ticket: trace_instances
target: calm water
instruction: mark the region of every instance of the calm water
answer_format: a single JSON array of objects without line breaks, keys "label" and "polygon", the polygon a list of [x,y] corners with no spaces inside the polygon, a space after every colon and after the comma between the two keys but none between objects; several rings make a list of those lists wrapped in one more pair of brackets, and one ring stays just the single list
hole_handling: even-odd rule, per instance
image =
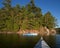
[{"label": "calm water", "polygon": [[44,39],[51,48],[60,48],[60,35],[56,34],[58,35],[52,36],[45,36]]},{"label": "calm water", "polygon": [[37,43],[40,38],[40,36],[23,36],[16,34],[0,34],[0,48],[34,48],[35,44]]},{"label": "calm water", "polygon": [[[40,36],[24,36],[16,34],[0,34],[0,48],[34,48],[34,47],[39,40],[40,40]],[[45,36],[44,39],[48,44],[51,48],[60,48],[60,35],[56,35],[54,36]]]}]

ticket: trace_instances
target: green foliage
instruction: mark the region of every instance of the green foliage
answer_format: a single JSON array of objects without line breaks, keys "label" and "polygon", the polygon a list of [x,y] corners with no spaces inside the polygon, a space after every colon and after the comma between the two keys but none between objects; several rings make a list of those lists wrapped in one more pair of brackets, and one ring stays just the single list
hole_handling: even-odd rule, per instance
[{"label": "green foliage", "polygon": [[50,12],[47,12],[43,17],[43,25],[49,28],[54,28],[56,26],[56,22],[55,24],[56,20],[55,17],[52,16]]},{"label": "green foliage", "polygon": [[36,6],[35,7],[34,0],[30,0],[32,1],[25,6],[21,7],[20,6],[18,3],[15,7],[12,7],[11,4],[11,0],[4,0],[3,3],[4,7],[0,9],[0,31],[7,31],[16,32],[20,30],[20,29],[24,30],[28,29],[29,30],[34,29],[38,29],[36,30],[40,29],[41,26],[45,26],[49,28],[51,28],[55,27],[56,23],[55,17],[52,16],[50,12],[47,12],[44,16],[42,13],[41,8],[40,8]]}]

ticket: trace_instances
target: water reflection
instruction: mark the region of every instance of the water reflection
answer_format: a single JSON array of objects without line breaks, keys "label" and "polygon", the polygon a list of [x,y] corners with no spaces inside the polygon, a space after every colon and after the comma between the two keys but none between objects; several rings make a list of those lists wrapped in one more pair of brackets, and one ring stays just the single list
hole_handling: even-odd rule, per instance
[{"label": "water reflection", "polygon": [[[39,35],[37,36],[23,36],[16,34],[0,34],[0,48],[34,48],[34,47],[39,40],[40,40],[40,36]],[[48,36],[44,36],[44,39],[51,48],[60,48],[60,35],[50,36],[52,35]]]},{"label": "water reflection", "polygon": [[0,34],[0,48],[34,48],[35,44],[37,43],[40,38],[40,36],[23,36],[16,34]]},{"label": "water reflection", "polygon": [[56,48],[60,48],[60,35],[56,35]]},{"label": "water reflection", "polygon": [[44,39],[48,44],[51,48],[60,48],[60,35],[54,35],[56,36],[51,35],[49,36],[44,36]]}]

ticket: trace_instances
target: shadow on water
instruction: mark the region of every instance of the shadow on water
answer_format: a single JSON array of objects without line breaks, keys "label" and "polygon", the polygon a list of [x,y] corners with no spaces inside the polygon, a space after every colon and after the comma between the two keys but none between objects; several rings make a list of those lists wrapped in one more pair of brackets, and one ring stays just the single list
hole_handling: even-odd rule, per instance
[{"label": "shadow on water", "polygon": [[37,43],[40,38],[40,36],[23,36],[16,34],[0,34],[0,48],[34,48],[35,44]]}]

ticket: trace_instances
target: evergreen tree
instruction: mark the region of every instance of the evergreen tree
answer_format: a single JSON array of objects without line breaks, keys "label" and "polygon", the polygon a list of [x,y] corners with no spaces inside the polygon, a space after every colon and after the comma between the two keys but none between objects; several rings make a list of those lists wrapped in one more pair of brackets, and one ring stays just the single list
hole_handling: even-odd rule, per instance
[{"label": "evergreen tree", "polygon": [[29,30],[33,29],[33,30],[37,29],[35,30],[39,30],[42,25],[42,27],[45,26],[50,29],[50,28],[54,28],[56,25],[56,20],[54,16],[52,16],[50,12],[48,12],[44,15],[43,16],[42,12],[41,8],[40,8],[36,6],[35,7],[34,0],[31,0],[30,3],[29,3],[25,6],[20,7],[20,6],[18,3],[16,6],[12,7],[11,4],[11,0],[3,0],[3,3],[4,7],[2,8],[0,8],[0,31],[3,31],[1,30],[6,31],[16,32],[20,30],[20,29],[23,30],[27,30],[25,29]]},{"label": "evergreen tree", "polygon": [[47,27],[48,28],[54,28],[56,25],[55,21],[56,21],[55,17],[52,16],[50,12],[47,12],[43,17],[43,25]]}]

